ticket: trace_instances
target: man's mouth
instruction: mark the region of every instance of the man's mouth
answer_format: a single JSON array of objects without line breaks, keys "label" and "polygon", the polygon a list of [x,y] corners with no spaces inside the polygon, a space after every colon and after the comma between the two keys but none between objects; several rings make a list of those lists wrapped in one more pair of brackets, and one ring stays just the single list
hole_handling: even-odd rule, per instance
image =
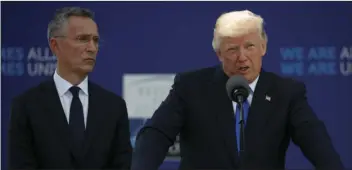
[{"label": "man's mouth", "polygon": [[247,66],[241,66],[243,67],[239,67],[238,70],[241,71],[245,71],[250,68]]},{"label": "man's mouth", "polygon": [[95,59],[91,58],[87,58],[84,60],[89,61],[95,61]]}]

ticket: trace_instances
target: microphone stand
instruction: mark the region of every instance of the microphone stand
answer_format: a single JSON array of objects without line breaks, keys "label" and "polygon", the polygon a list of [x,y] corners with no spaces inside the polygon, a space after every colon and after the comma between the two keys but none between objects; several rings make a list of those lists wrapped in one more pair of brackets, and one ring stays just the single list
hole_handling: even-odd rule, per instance
[{"label": "microphone stand", "polygon": [[245,138],[244,131],[245,127],[244,129],[245,123],[244,116],[243,103],[244,99],[243,101],[243,96],[238,96],[238,103],[240,107],[239,106],[240,110],[240,122],[239,120],[240,126],[240,152],[239,150],[240,156],[240,161],[242,164],[242,159],[245,152]]}]

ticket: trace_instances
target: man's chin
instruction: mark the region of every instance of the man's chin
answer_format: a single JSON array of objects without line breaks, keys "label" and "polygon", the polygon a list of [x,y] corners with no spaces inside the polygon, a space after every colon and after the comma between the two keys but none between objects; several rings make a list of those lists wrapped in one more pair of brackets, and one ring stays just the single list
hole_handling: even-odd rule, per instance
[{"label": "man's chin", "polygon": [[250,75],[250,72],[234,72],[236,73],[231,73],[231,76],[236,76],[234,75],[238,76],[242,76],[249,82],[247,83],[251,83],[253,81],[253,77],[251,73]]},{"label": "man's chin", "polygon": [[233,76],[242,76],[246,78],[247,76],[248,78],[248,74],[247,73],[237,72],[230,72],[226,74],[230,76],[230,77]]},{"label": "man's chin", "polygon": [[94,66],[86,65],[80,68],[80,72],[85,73],[83,74],[87,74],[93,71],[94,70]]}]

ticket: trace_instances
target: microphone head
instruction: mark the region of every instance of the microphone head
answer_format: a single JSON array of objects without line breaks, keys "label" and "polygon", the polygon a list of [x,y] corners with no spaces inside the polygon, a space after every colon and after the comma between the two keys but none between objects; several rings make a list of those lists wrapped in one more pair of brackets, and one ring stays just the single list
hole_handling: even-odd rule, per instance
[{"label": "microphone head", "polygon": [[227,92],[228,95],[231,100],[237,102],[237,103],[242,101],[239,101],[239,97],[242,97],[242,100],[244,100],[249,96],[250,88],[248,84],[248,82],[243,76],[239,75],[236,75],[229,78],[226,84],[226,88]]}]

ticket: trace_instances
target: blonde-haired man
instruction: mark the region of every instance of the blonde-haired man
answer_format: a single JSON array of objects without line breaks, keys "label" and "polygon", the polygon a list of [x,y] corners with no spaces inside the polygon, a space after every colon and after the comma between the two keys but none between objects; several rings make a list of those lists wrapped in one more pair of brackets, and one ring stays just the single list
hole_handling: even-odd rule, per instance
[{"label": "blonde-haired man", "polygon": [[[317,169],[344,169],[339,156],[334,149],[323,123],[317,118],[307,101],[305,88],[304,84],[290,79],[283,78],[262,69],[262,58],[266,52],[268,39],[263,27],[263,19],[249,10],[225,13],[218,18],[214,32],[213,47],[222,65],[178,74],[171,91],[165,100],[156,111],[152,117],[139,132],[133,157],[132,170],[148,170],[157,169],[164,159],[168,149],[173,143],[177,135],[180,134],[181,158],[180,169],[285,169],[285,155],[290,139],[294,141]],[[245,152],[240,152],[238,105],[228,98],[225,87],[227,80],[234,75],[242,75],[248,82],[251,91],[243,106],[249,105],[244,110],[249,110],[245,117]]]}]

